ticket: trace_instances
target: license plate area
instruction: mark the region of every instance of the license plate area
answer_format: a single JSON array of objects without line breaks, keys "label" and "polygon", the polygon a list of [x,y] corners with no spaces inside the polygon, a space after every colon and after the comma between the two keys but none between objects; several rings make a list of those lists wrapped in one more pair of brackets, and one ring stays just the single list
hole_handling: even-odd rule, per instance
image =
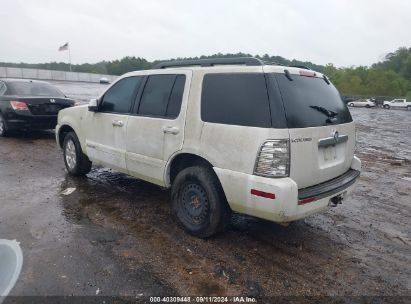
[{"label": "license plate area", "polygon": [[55,113],[59,111],[60,107],[61,106],[48,104],[43,106],[44,112],[49,113]]},{"label": "license plate area", "polygon": [[325,162],[333,161],[337,159],[337,150],[335,145],[331,145],[329,146],[323,147],[323,157]]},{"label": "license plate area", "polygon": [[61,108],[63,108],[59,105],[55,104],[40,104],[36,105],[32,105],[30,106],[30,110],[33,115],[56,115]]}]

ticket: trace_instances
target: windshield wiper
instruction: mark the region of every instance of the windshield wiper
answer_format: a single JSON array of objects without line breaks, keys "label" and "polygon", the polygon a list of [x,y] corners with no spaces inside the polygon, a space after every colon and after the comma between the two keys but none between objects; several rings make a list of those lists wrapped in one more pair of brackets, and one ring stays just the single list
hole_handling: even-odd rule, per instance
[{"label": "windshield wiper", "polygon": [[320,112],[328,117],[326,121],[327,123],[331,123],[335,122],[337,118],[335,117],[339,114],[331,110],[329,110],[321,106],[319,106],[311,105],[310,107]]}]

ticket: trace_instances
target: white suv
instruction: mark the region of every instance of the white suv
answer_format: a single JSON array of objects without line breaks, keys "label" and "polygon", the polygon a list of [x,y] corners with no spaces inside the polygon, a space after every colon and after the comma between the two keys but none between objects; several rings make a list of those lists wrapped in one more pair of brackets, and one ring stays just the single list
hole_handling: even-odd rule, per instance
[{"label": "white suv", "polygon": [[83,175],[89,172],[92,164],[106,166],[171,190],[172,205],[177,218],[187,232],[200,237],[207,237],[222,229],[227,222],[232,211],[283,223],[297,220],[340,203],[353,188],[361,169],[361,161],[354,155],[355,127],[350,114],[338,92],[325,75],[300,67],[266,65],[256,58],[235,58],[168,62],[157,65],[154,69],[127,73],[110,86],[98,100],[92,100],[88,106],[80,106],[60,111],[56,131],[57,142],[63,149],[66,168],[71,175]]}]

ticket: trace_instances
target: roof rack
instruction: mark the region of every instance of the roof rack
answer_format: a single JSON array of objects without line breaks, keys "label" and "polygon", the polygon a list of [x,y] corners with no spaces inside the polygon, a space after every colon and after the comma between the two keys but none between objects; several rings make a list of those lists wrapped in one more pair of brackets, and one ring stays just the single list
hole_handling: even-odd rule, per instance
[{"label": "roof rack", "polygon": [[208,67],[218,65],[235,65],[258,66],[263,66],[264,62],[256,58],[252,57],[240,57],[236,58],[213,58],[209,59],[187,60],[179,60],[163,62],[157,64],[151,69],[163,69],[172,67],[176,67],[195,66]]},{"label": "roof rack", "polygon": [[290,67],[298,68],[302,69],[311,70],[309,67],[301,65],[291,65]]}]

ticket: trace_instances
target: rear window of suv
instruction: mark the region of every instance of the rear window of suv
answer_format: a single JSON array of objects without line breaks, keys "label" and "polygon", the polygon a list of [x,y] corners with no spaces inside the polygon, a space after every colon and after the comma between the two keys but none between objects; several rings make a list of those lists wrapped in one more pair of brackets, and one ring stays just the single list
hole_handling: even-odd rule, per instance
[{"label": "rear window of suv", "polygon": [[347,107],[343,102],[338,91],[331,83],[329,84],[322,78],[292,75],[290,80],[283,74],[269,74],[271,81],[277,82],[282,98],[286,115],[288,128],[298,128],[315,127],[352,122],[352,118]]},{"label": "rear window of suv", "polygon": [[205,74],[203,81],[201,107],[201,117],[203,121],[214,123],[269,128],[296,128],[317,127],[351,122],[352,118],[347,107],[343,102],[338,91],[332,84],[327,82],[322,78],[292,75],[290,81],[284,74],[276,73],[269,74],[257,73],[233,73],[229,74]]}]

